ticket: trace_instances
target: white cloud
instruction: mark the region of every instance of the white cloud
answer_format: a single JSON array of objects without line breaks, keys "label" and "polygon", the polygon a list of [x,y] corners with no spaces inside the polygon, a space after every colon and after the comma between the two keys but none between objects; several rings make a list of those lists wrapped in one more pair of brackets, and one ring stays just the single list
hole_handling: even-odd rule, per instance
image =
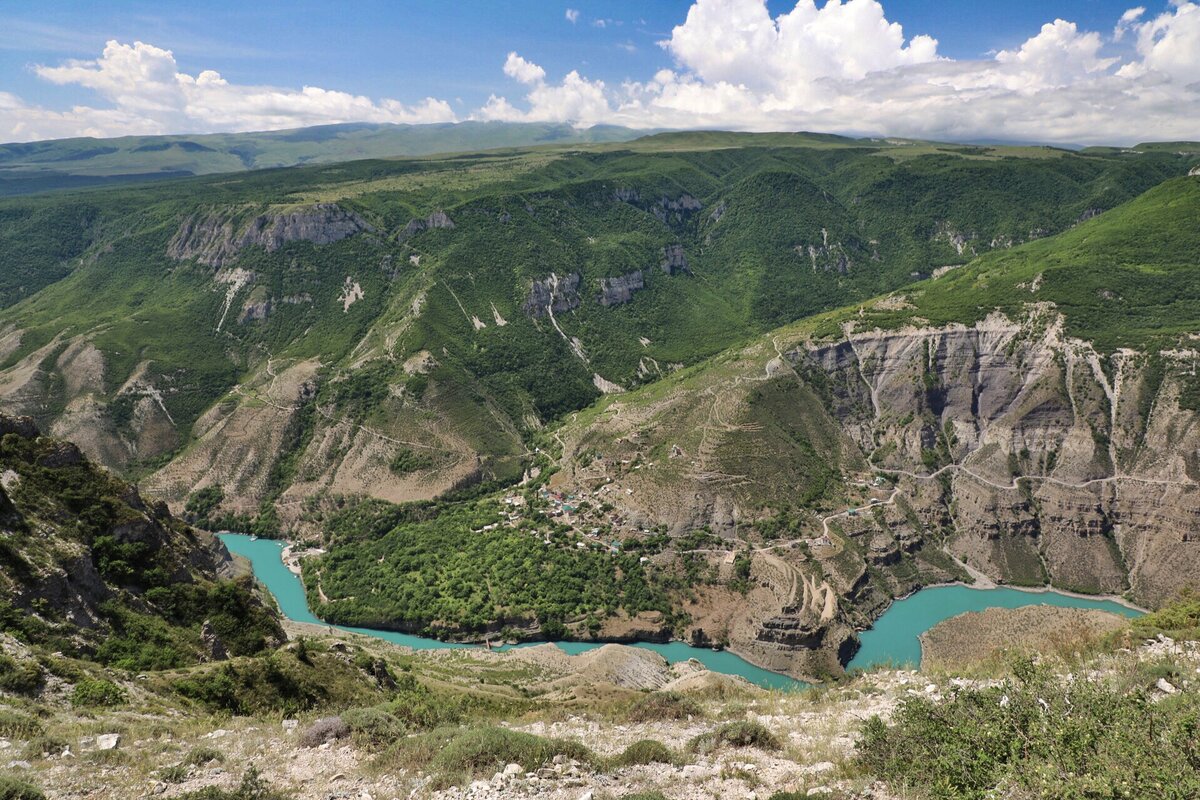
[{"label": "white cloud", "polygon": [[577,23],[580,16],[580,11],[573,8],[566,8],[565,15],[566,20],[573,24]]},{"label": "white cloud", "polygon": [[505,74],[521,83],[530,84],[537,84],[542,82],[545,77],[545,70],[538,65],[528,61],[514,52],[509,52],[503,68]]},{"label": "white cloud", "polygon": [[377,102],[360,95],[308,86],[297,89],[233,84],[211,69],[192,75],[180,72],[172,52],[139,41],[130,45],[110,40],[97,60],[69,60],[58,66],[35,66],[34,71],[40,77],[55,84],[80,86],[92,90],[111,105],[111,109],[78,106],[63,112],[32,105],[12,95],[0,95],[0,139],[17,140],[83,135],[101,136],[242,130],[266,130],[353,121],[404,123],[446,122],[457,118],[447,102],[429,97],[411,106],[388,98]]},{"label": "white cloud", "polygon": [[639,127],[713,127],[752,130],[826,130],[857,134],[882,134],[947,139],[1003,138],[1064,143],[1125,143],[1150,139],[1196,138],[1200,110],[1200,6],[1190,0],[1176,0],[1170,9],[1148,21],[1140,7],[1125,12],[1114,26],[1113,41],[1122,30],[1136,34],[1135,51],[1122,58],[1106,51],[1111,42],[1066,20],[1050,21],[1018,47],[979,60],[954,60],[939,56],[937,40],[923,35],[909,37],[876,0],[830,0],[818,8],[814,0],[797,0],[790,11],[772,18],[763,0],[695,0],[685,19],[661,45],[677,65],[648,78],[610,87],[572,71],[558,85],[541,78],[522,101],[493,97],[479,113],[483,118],[560,120],[583,124],[600,121]]},{"label": "white cloud", "polygon": [[1144,7],[1139,6],[1126,10],[1119,19],[1113,31],[1113,37],[1114,41],[1121,41],[1128,29],[1144,15],[1146,10]]},{"label": "white cloud", "polygon": [[1145,70],[1157,72],[1170,77],[1175,83],[1188,84],[1200,81],[1200,5],[1190,2],[1177,2],[1173,11],[1167,11],[1151,20],[1131,26],[1137,35],[1137,51],[1142,60],[1123,69],[1124,73],[1135,75]]},{"label": "white cloud", "polygon": [[[908,33],[874,0],[796,0],[789,10],[773,17],[763,0],[694,0],[685,18],[660,44],[674,66],[615,85],[573,70],[559,78],[514,51],[507,54],[502,74],[520,83],[519,96],[493,95],[469,117],[482,119],[624,124],[633,127],[710,127],[749,130],[813,130],[950,139],[1001,138],[1071,143],[1109,143],[1196,138],[1200,113],[1200,7],[1197,0],[1176,0],[1157,15],[1137,6],[1120,15],[1108,35],[1086,30],[1068,20],[1050,20],[1020,45],[974,61],[945,58],[933,37]],[[85,87],[104,100],[108,107],[44,108],[0,92],[0,138],[24,140],[54,136],[282,128],[343,121],[432,122],[457,118],[448,103],[431,97],[411,105],[316,87],[288,88],[233,84],[213,70],[181,73],[171,52],[149,44],[109,42],[100,58],[35,68],[45,81]],[[569,8],[565,17],[572,22],[583,20]]]}]

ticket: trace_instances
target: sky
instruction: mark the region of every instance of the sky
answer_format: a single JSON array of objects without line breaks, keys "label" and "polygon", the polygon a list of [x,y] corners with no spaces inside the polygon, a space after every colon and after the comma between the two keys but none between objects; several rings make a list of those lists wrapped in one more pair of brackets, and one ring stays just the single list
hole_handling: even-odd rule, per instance
[{"label": "sky", "polygon": [[92,0],[0,1],[0,142],[64,137],[263,130],[352,121],[415,123],[479,120],[567,122],[579,126],[609,123],[641,128],[719,128],[745,130],[802,130],[969,141],[996,140],[1081,144],[1200,139],[1200,0],[1060,0],[989,2],[954,0],[567,0],[359,0],[348,2],[211,0],[207,2]]}]

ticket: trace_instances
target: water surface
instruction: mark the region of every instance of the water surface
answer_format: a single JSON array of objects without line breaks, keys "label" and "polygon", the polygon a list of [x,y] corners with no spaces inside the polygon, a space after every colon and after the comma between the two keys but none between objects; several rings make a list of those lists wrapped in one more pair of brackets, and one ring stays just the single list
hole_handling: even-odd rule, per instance
[{"label": "water surface", "polygon": [[[252,540],[250,535],[223,533],[218,535],[230,551],[249,559],[257,579],[274,595],[284,617],[299,622],[328,625],[311,612],[300,579],[283,564],[281,555],[284,545],[278,541],[263,539]],[[753,665],[731,652],[692,647],[682,642],[658,643],[641,642],[631,645],[659,653],[670,663],[696,659],[711,671],[741,676],[758,685],[770,688],[795,689],[807,687],[807,683]],[[354,632],[416,649],[445,649],[479,646],[452,643],[405,633],[341,626],[329,626],[340,630]],[[561,641],[553,643],[568,653],[573,655],[602,646],[592,642]],[[535,642],[517,646],[531,646]]]},{"label": "water surface", "polygon": [[1128,617],[1139,616],[1142,612],[1108,599],[1078,597],[1051,591],[1033,592],[1004,587],[977,590],[960,584],[927,588],[892,604],[871,629],[860,634],[861,647],[847,668],[866,668],[890,664],[897,666],[918,666],[921,658],[920,635],[940,622],[962,613],[996,607],[1013,608],[1034,605],[1047,605],[1108,611]]},{"label": "water surface", "polygon": [[[864,668],[887,665],[917,667],[920,661],[921,650],[918,637],[939,622],[962,613],[996,607],[1011,608],[1042,604],[1076,608],[1099,609],[1133,617],[1143,613],[1111,600],[1079,597],[1053,592],[1031,592],[1007,588],[977,589],[955,585],[927,588],[892,604],[871,629],[860,634],[861,647],[847,668]],[[244,534],[221,533],[220,537],[230,551],[249,559],[258,580],[273,594],[284,616],[298,622],[328,625],[311,612],[300,579],[282,563],[282,542],[264,539],[253,540]],[[692,647],[682,642],[659,643],[639,642],[631,646],[655,651],[672,663],[695,659],[712,671],[740,676],[762,687],[786,689],[806,688],[809,684],[753,665],[731,652]],[[397,632],[341,626],[329,626],[417,649],[437,649],[477,647]],[[553,643],[569,654],[578,654],[602,645],[594,642],[561,641]]]}]

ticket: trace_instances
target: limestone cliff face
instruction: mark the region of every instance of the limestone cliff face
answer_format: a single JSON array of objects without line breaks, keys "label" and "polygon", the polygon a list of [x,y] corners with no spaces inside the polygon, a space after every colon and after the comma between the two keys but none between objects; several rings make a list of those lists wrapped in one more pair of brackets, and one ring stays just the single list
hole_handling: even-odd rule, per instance
[{"label": "limestone cliff face", "polygon": [[289,242],[306,241],[319,245],[332,243],[372,228],[362,218],[331,203],[317,204],[282,210],[275,210],[255,216],[248,221],[239,220],[237,211],[230,209],[192,216],[184,221],[168,245],[168,257],[179,260],[193,259],[208,266],[220,268],[234,261],[243,249],[253,246],[263,246],[270,252],[276,251]]},{"label": "limestone cliff face", "polygon": [[600,279],[600,291],[598,299],[601,304],[606,307],[623,304],[630,301],[634,292],[644,289],[643,271],[639,270],[627,274],[611,278]]},{"label": "limestone cliff face", "polygon": [[563,277],[553,272],[545,278],[533,282],[523,307],[524,312],[534,317],[565,313],[578,307],[580,303],[579,290],[582,278],[579,273],[574,272]]},{"label": "limestone cliff face", "polygon": [[1053,585],[1087,591],[1132,593],[1142,603],[1158,603],[1194,581],[1200,567],[1200,486],[1195,481],[1200,432],[1196,413],[1179,408],[1179,388],[1193,367],[1195,352],[1143,354],[1125,350],[1104,358],[1087,343],[1065,337],[1058,315],[1044,310],[1020,324],[996,316],[971,326],[848,333],[840,342],[805,346],[789,354],[797,364],[817,369],[825,376],[831,413],[877,468],[893,472],[925,525],[951,531],[950,550],[996,580]]}]

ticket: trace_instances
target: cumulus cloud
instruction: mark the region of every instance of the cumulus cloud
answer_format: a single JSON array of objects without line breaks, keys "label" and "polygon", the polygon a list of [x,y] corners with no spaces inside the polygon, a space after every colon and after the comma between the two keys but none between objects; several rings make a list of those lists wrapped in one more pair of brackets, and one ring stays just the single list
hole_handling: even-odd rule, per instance
[{"label": "cumulus cloud", "polygon": [[55,84],[80,86],[92,90],[112,108],[77,106],[67,111],[56,111],[29,104],[12,95],[0,95],[0,133],[5,139],[20,140],[80,135],[106,136],[133,134],[243,130],[266,130],[353,121],[404,123],[447,122],[457,118],[447,102],[430,97],[410,106],[392,99],[374,101],[368,97],[310,86],[297,89],[233,84],[211,69],[192,75],[180,71],[172,52],[140,41],[131,45],[110,40],[97,60],[71,60],[57,66],[35,66],[34,71],[40,77]]},{"label": "cumulus cloud", "polygon": [[566,8],[565,15],[566,20],[573,24],[577,22],[580,16],[580,11],[573,8]]},{"label": "cumulus cloud", "polygon": [[[1149,19],[1141,6],[1122,13],[1108,38],[1063,19],[1048,22],[1018,47],[975,60],[953,60],[940,55],[937,40],[925,35],[908,36],[876,0],[797,0],[791,9],[773,18],[763,0],[695,0],[684,20],[661,45],[676,64],[648,78],[609,86],[572,71],[558,84],[541,77],[525,98],[516,101],[494,96],[478,115],[484,118],[570,121],[580,125],[601,121],[640,127],[716,127],[753,130],[803,129],[950,139],[997,138],[1072,143],[1126,143],[1148,139],[1195,138],[1200,114],[1200,6],[1192,0],[1175,0],[1167,10]],[[1129,33],[1137,40],[1122,56],[1114,43]]]},{"label": "cumulus cloud", "polygon": [[526,60],[515,52],[509,52],[503,68],[505,74],[521,83],[534,84],[541,83],[545,76],[545,70],[538,65]]},{"label": "cumulus cloud", "polygon": [[[763,0],[694,0],[686,16],[659,45],[672,66],[616,84],[592,78],[577,69],[557,77],[518,52],[508,52],[501,73],[519,84],[514,93],[496,92],[469,117],[490,120],[568,122],[582,126],[606,122],[637,127],[821,130],[863,135],[893,135],[955,140],[990,138],[1085,144],[1196,138],[1200,113],[1200,0],[1176,0],[1158,13],[1134,6],[1119,16],[1108,34],[1086,30],[1069,20],[1050,20],[1020,45],[974,60],[945,58],[933,37],[904,30],[877,0],[799,0],[774,17]],[[287,88],[233,84],[211,69],[191,75],[180,71],[171,52],[148,44],[109,42],[100,58],[35,68],[43,80],[89,88],[110,106],[50,110],[0,92],[0,132],[15,140],[67,135],[265,129],[344,121],[437,122],[456,119],[448,103],[431,97],[412,105],[315,87]],[[566,20],[577,23],[583,16],[567,8]]]}]

